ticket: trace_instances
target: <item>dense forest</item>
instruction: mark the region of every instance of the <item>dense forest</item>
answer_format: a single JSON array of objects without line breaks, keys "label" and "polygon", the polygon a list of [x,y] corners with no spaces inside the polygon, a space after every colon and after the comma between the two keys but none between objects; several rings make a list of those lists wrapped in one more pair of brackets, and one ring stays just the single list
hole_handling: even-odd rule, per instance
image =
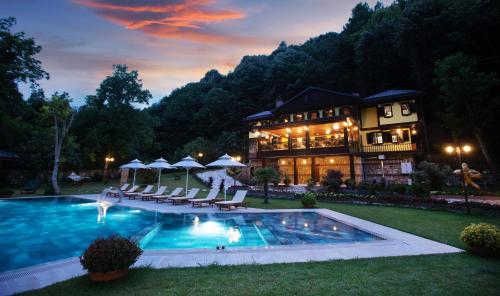
[{"label": "dense forest", "polygon": [[[379,3],[372,7],[363,2],[353,7],[351,16],[340,33],[330,32],[313,38],[300,45],[287,45],[284,41],[269,55],[245,56],[230,74],[222,75],[216,70],[210,70],[199,82],[189,83],[145,109],[138,109],[136,103],[149,103],[152,94],[143,88],[139,73],[122,65],[114,65],[113,74],[105,78],[94,94],[87,96],[84,105],[75,110],[74,120],[61,152],[62,168],[101,168],[107,155],[113,155],[119,164],[137,157],[143,160],[150,160],[162,156],[173,162],[187,154],[203,151],[207,161],[224,152],[242,154],[245,149],[246,127],[242,120],[245,116],[273,107],[277,98],[287,99],[310,85],[364,96],[388,89],[416,89],[422,91],[431,153],[428,157],[439,158],[444,143],[455,141],[472,143],[477,148],[475,165],[494,169],[500,158],[500,138],[494,131],[500,104],[499,90],[500,48],[500,1],[476,0],[400,0],[386,7]],[[42,49],[22,33],[13,33],[14,19],[0,20],[0,124],[1,149],[17,153],[25,166],[35,169],[49,169],[53,160],[53,121],[47,113],[53,99],[62,97],[70,100],[65,93],[57,93],[47,98],[36,82],[49,77],[34,56]],[[30,98],[23,98],[16,86],[21,82],[30,84],[34,90]]]}]

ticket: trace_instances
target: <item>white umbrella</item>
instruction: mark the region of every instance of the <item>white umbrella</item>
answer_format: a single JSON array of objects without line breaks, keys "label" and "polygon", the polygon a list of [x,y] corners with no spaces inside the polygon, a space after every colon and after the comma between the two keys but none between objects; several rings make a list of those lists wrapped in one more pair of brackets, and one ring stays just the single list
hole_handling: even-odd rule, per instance
[{"label": "white umbrella", "polygon": [[135,185],[136,177],[136,173],[137,169],[144,169],[148,168],[140,161],[141,160],[135,159],[130,162],[130,163],[120,166],[120,168],[134,169],[133,184],[134,187]]},{"label": "white umbrella", "polygon": [[205,168],[204,166],[195,161],[192,157],[188,156],[182,159],[182,160],[172,165],[175,167],[181,167],[186,169],[186,189],[185,194],[187,194],[188,186],[188,174],[190,169],[195,168]]},{"label": "white umbrella", "polygon": [[[215,161],[206,165],[208,167],[215,167],[232,168],[245,167],[247,166],[235,160],[231,156],[226,153]],[[224,189],[224,198],[226,201],[226,186]]]},{"label": "white umbrella", "polygon": [[154,169],[158,169],[159,173],[158,178],[158,190],[160,186],[161,174],[162,169],[175,169],[177,168],[168,163],[165,159],[161,158],[160,158],[147,165],[145,165],[149,168]]}]

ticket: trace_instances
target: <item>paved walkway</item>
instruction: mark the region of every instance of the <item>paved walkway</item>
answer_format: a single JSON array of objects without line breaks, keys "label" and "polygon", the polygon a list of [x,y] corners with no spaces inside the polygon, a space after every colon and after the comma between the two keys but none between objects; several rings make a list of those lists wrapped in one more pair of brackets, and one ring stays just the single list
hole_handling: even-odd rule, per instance
[{"label": "paved walkway", "polygon": [[[326,209],[314,209],[316,213],[336,220],[340,222],[369,232],[383,238],[383,240],[351,243],[298,245],[258,247],[230,248],[223,250],[206,249],[146,250],[134,266],[150,266],[154,268],[181,267],[193,267],[213,264],[224,265],[284,263],[337,260],[344,259],[383,257],[451,253],[462,252],[462,250],[388,227],[343,214]],[[6,272],[0,274],[0,295],[7,295],[44,287],[85,273],[76,257]],[[215,207],[193,208],[187,205],[176,206],[124,199],[121,205],[167,213],[219,212]],[[304,211],[300,209],[282,210],[266,210],[249,208],[232,211],[232,213],[245,212],[279,212],[277,213]],[[86,195],[78,197],[96,200],[99,195]]]},{"label": "paved walkway", "polygon": [[[482,203],[486,203],[494,205],[500,205],[500,196],[469,196],[469,201],[477,202]],[[464,197],[459,195],[432,195],[433,200],[434,199],[444,199],[448,201],[449,202],[464,202]]]}]

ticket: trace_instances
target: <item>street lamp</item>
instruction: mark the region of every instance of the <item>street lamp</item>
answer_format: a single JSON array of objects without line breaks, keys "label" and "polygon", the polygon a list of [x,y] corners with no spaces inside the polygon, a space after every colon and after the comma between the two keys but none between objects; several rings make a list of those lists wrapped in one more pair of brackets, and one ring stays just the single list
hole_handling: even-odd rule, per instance
[{"label": "street lamp", "polygon": [[465,153],[469,153],[472,151],[472,147],[468,145],[463,145],[462,147],[458,146],[450,146],[452,145],[445,147],[445,151],[449,154],[452,155],[456,155],[461,174],[461,180],[464,197],[466,205],[467,213],[470,214],[470,207],[467,193],[466,188],[466,184],[462,163],[462,154]]},{"label": "street lamp", "polygon": [[114,162],[114,157],[108,156],[106,156],[105,159],[104,175],[104,178],[109,175],[109,163]]}]

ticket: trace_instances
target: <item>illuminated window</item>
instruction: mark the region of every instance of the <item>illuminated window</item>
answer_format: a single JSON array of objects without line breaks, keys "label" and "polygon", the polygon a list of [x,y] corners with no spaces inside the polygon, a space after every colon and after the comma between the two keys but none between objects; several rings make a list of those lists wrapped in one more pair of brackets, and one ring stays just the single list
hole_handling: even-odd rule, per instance
[{"label": "illuminated window", "polygon": [[389,118],[393,116],[392,107],[392,105],[390,104],[386,104],[388,105],[384,105],[384,116],[385,118]]},{"label": "illuminated window", "polygon": [[401,103],[401,112],[403,116],[407,116],[411,115],[412,112],[411,111],[410,103],[408,102],[405,102]]}]

